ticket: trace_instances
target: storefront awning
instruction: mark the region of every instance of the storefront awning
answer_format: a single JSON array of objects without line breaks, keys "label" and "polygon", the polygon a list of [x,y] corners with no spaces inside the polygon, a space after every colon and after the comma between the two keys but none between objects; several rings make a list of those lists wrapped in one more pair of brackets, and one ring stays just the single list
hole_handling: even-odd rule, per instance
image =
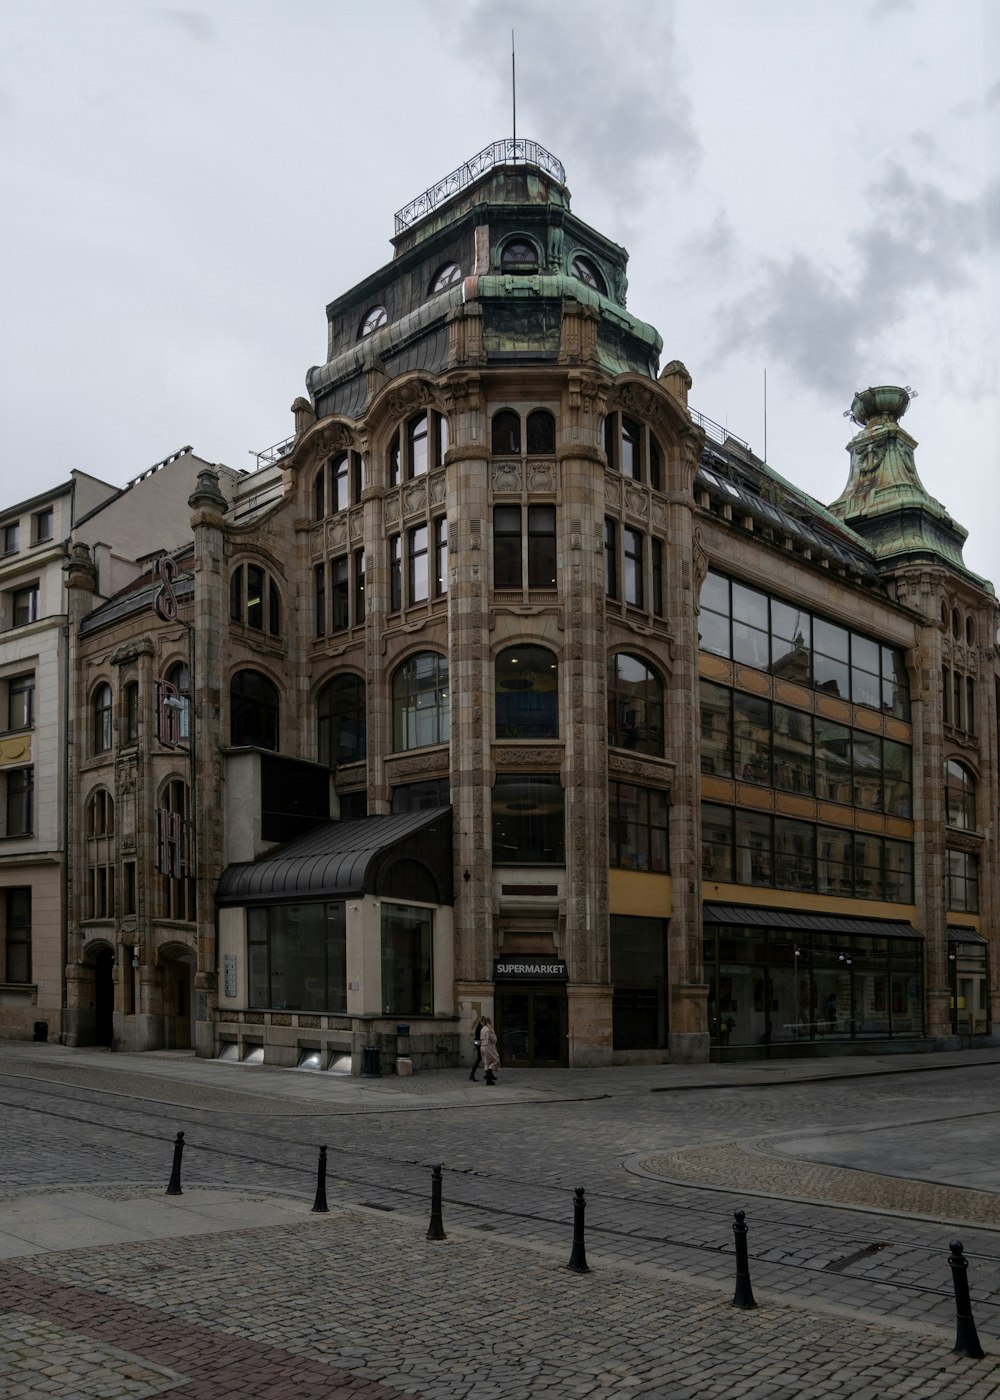
[{"label": "storefront awning", "polygon": [[732,925],[790,930],[802,933],[810,932],[885,938],[924,938],[909,922],[834,915],[804,911],[705,902],[703,906],[703,920],[706,925]]},{"label": "storefront awning", "polygon": [[947,925],[947,934],[949,942],[969,943],[986,945],[988,940],[975,930],[964,926],[954,925]]},{"label": "storefront awning", "polygon": [[353,895],[378,894],[440,904],[452,903],[451,807],[444,807],[401,815],[323,822],[305,834],[266,853],[256,861],[232,864],[221,874],[216,890],[216,903],[221,906],[245,906],[335,899]]}]

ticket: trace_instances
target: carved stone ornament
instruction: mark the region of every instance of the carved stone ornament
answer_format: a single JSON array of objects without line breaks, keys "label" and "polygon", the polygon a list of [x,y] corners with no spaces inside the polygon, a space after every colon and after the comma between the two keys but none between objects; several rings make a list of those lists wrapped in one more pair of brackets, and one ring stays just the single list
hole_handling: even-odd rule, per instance
[{"label": "carved stone ornament", "polygon": [[606,401],[607,383],[599,377],[589,374],[570,375],[570,405],[574,408],[579,408],[586,413],[598,412],[603,413]]},{"label": "carved stone ornament", "polygon": [[659,787],[666,786],[669,791],[673,781],[674,764],[644,763],[641,758],[628,757],[613,751],[609,751],[608,760],[608,774],[634,779],[638,784],[647,783]]},{"label": "carved stone ornament", "polygon": [[557,480],[555,464],[550,462],[533,462],[528,464],[528,491],[532,493],[554,493],[557,489]]},{"label": "carved stone ornament", "polygon": [[417,779],[429,775],[447,776],[448,766],[448,754],[446,749],[418,757],[387,760],[385,764],[385,772],[387,781],[391,786],[410,779]]},{"label": "carved stone ornament", "polygon": [[654,391],[642,385],[631,383],[622,387],[619,394],[619,401],[623,410],[630,415],[648,421],[654,417],[660,405],[660,401]]},{"label": "carved stone ornament", "polygon": [[353,440],[351,432],[344,424],[332,423],[321,427],[311,441],[310,445],[317,455],[323,456],[347,450],[352,446]]},{"label": "carved stone ornament", "polygon": [[418,513],[425,513],[427,505],[427,493],[425,479],[421,479],[410,483],[404,488],[403,503],[403,513],[405,517]]},{"label": "carved stone ornament", "polygon": [[431,391],[425,382],[417,380],[394,388],[388,398],[388,407],[390,415],[394,417],[405,417],[414,411],[431,403],[432,399]]},{"label": "carved stone ornament", "polygon": [[493,757],[497,771],[512,770],[519,770],[526,767],[535,768],[560,769],[564,755],[560,748],[535,746],[529,747],[504,747],[494,746]]},{"label": "carved stone ornament", "polygon": [[704,547],[702,529],[696,526],[693,532],[693,542],[692,559],[695,582],[695,605],[697,609],[701,590],[709,568],[709,557]]},{"label": "carved stone ornament", "polygon": [[625,507],[628,512],[644,519],[648,518],[649,510],[649,496],[647,490],[625,483]]},{"label": "carved stone ornament", "polygon": [[949,830],[947,836],[947,849],[970,853],[977,853],[982,850],[983,838],[978,833],[968,832],[962,834]]},{"label": "carved stone ornament", "polygon": [[383,514],[386,522],[398,522],[400,509],[399,492],[397,490],[386,495],[383,504]]},{"label": "carved stone ornament", "polygon": [[616,475],[605,475],[604,487],[605,505],[617,509],[621,509],[621,479]]},{"label": "carved stone ornament", "polygon": [[328,532],[328,540],[329,548],[336,550],[343,548],[347,541],[347,521],[342,517],[338,517],[329,523]]},{"label": "carved stone ornament", "polygon": [[480,391],[480,380],[478,375],[467,374],[451,377],[442,392],[445,404],[450,411],[474,407],[466,400],[477,399]]},{"label": "carved stone ornament", "polygon": [[116,649],[110,656],[110,663],[115,666],[121,666],[133,661],[144,655],[152,655],[154,650],[152,640],[148,637],[143,637],[124,644]]},{"label": "carved stone ornament", "polygon": [[515,462],[498,462],[493,464],[493,492],[500,494],[519,494],[521,490],[521,473],[520,464]]}]

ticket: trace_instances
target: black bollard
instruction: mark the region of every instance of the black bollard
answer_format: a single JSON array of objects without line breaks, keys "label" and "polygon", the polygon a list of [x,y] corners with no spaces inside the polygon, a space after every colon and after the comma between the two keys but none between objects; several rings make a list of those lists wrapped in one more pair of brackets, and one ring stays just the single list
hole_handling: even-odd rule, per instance
[{"label": "black bollard", "polygon": [[312,1213],[328,1213],[328,1207],[326,1195],[326,1181],[327,1149],[326,1145],[322,1145],[319,1150],[319,1157],[317,1173],[317,1188]]},{"label": "black bollard", "polygon": [[737,1209],[734,1213],[733,1229],[735,1237],[736,1259],[737,1266],[736,1275],[736,1284],[732,1306],[747,1310],[756,1308],[757,1304],[753,1295],[749,1270],[747,1237],[748,1228],[745,1222],[745,1212]]},{"label": "black bollard", "polygon": [[949,1259],[952,1275],[956,1306],[956,1338],[953,1352],[966,1358],[981,1359],[986,1355],[981,1346],[972,1314],[967,1272],[968,1264],[964,1256],[962,1243],[956,1240],[951,1242]]},{"label": "black bollard", "polygon": [[432,1166],[432,1201],[431,1216],[426,1238],[430,1240],[444,1240],[446,1236],[443,1229],[442,1216],[442,1168],[440,1164]]},{"label": "black bollard", "polygon": [[179,1131],[176,1136],[174,1147],[172,1169],[170,1179],[165,1193],[171,1195],[182,1195],[181,1180],[181,1163],[184,1146],[184,1133]]},{"label": "black bollard", "polygon": [[569,1270],[578,1273],[584,1273],[589,1272],[585,1250],[584,1227],[585,1199],[584,1188],[580,1187],[575,1189],[574,1210],[574,1229],[573,1242],[570,1260],[567,1266]]}]

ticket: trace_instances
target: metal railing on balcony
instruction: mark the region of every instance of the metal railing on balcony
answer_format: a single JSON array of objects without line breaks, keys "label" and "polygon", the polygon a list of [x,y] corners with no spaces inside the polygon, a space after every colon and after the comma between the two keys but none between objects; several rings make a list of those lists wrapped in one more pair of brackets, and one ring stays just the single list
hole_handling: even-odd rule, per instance
[{"label": "metal railing on balcony", "polygon": [[258,469],[277,462],[289,454],[295,444],[295,434],[284,440],[254,454],[256,456]]},{"label": "metal railing on balcony", "polygon": [[557,158],[536,142],[522,139],[506,138],[492,143],[395,214],[395,231],[400,233],[428,214],[439,205],[497,166],[522,163],[539,169],[560,183],[565,184],[565,169]]}]

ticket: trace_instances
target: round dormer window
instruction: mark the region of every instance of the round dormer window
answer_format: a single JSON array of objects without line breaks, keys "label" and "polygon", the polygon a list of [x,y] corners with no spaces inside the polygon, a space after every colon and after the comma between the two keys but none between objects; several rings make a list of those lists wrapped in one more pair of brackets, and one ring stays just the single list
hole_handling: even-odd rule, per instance
[{"label": "round dormer window", "polygon": [[537,272],[539,265],[538,251],[534,244],[525,238],[511,238],[503,246],[501,253],[501,269],[506,272],[521,273]]},{"label": "round dormer window", "polygon": [[440,268],[433,279],[430,291],[434,294],[444,290],[461,280],[462,274],[461,267],[457,263],[451,262]]},{"label": "round dormer window", "polygon": [[387,313],[385,307],[377,306],[368,311],[362,323],[360,333],[361,338],[367,337],[387,323]]},{"label": "round dormer window", "polygon": [[573,276],[588,286],[602,294],[606,294],[606,288],[604,280],[593,262],[588,258],[581,256],[573,257],[571,265],[571,272]]}]

